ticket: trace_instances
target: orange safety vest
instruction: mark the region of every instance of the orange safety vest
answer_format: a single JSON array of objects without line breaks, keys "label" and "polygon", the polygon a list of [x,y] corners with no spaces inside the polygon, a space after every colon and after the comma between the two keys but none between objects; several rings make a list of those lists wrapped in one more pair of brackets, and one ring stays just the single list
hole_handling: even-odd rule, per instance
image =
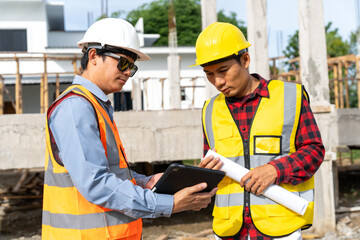
[{"label": "orange safety vest", "polygon": [[48,111],[46,122],[46,152],[43,203],[42,234],[42,239],[47,240],[65,240],[84,240],[121,239],[136,240],[141,239],[142,225],[142,220],[132,218],[120,212],[105,208],[89,202],[80,193],[75,187],[68,172],[59,158],[57,147],[48,124],[48,120],[52,111],[60,101],[70,93],[78,95],[87,99],[92,105],[96,113],[100,134],[100,138],[108,160],[109,166],[109,172],[115,173],[117,177],[123,180],[130,180],[134,185],[136,183],[128,167],[127,160],[117,129],[115,122],[111,121],[105,109],[101,106],[93,95],[85,88],[79,85],[72,85],[51,105]]}]

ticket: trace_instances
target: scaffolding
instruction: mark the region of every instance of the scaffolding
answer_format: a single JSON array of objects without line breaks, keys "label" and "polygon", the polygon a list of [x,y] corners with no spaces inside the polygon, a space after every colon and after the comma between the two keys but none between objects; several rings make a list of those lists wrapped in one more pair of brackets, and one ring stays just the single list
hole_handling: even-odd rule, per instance
[{"label": "scaffolding", "polygon": [[[336,109],[349,108],[353,108],[356,101],[358,109],[360,106],[360,67],[359,65],[360,57],[350,54],[351,55],[346,55],[327,59],[328,67],[329,80],[330,98],[331,103],[335,105]],[[287,61],[292,66],[292,70],[278,74],[278,70],[276,66],[276,62],[281,59],[283,59],[286,57],[278,57],[269,59],[272,63],[272,72],[271,79],[279,79],[283,81],[301,83],[301,71],[298,66],[300,58],[298,57]],[[353,105],[352,107],[350,103],[352,98]]]},{"label": "scaffolding", "polygon": [[[11,62],[15,62],[16,66],[16,73],[2,73],[0,76],[0,114],[3,114],[4,104],[4,93],[8,95],[15,110],[15,114],[19,114],[23,113],[22,88],[22,78],[25,76],[29,76],[38,77],[40,80],[40,113],[44,113],[48,109],[49,105],[48,85],[48,79],[51,75],[55,76],[56,80],[56,98],[60,93],[60,75],[75,75],[81,73],[81,68],[77,68],[77,61],[81,59],[81,56],[76,54],[72,55],[46,54],[47,53],[35,54],[38,56],[27,56],[29,55],[21,56],[25,54],[14,53],[13,56],[0,56],[0,61]],[[48,61],[71,61],[73,66],[73,71],[69,72],[48,72],[48,66],[47,68]],[[34,61],[43,62],[43,72],[35,73],[20,73],[20,61]],[[15,99],[12,99],[5,85],[4,77],[15,77]]]},{"label": "scaffolding", "polygon": [[[79,54],[62,54],[48,53],[34,54],[37,56],[31,56],[31,54],[17,53],[12,53],[5,56],[0,56],[0,62],[11,62],[15,63],[15,73],[4,73],[4,69],[0,76],[0,114],[4,114],[4,97],[6,94],[17,114],[23,113],[22,80],[25,76],[30,76],[39,79],[40,89],[40,113],[45,113],[49,106],[49,77],[55,78],[55,98],[59,96],[60,92],[60,78],[63,76],[73,76],[77,74],[81,74],[82,70],[78,65],[78,61],[83,57]],[[360,68],[359,64],[360,58],[352,54],[328,59],[330,99],[337,109],[344,108],[360,107]],[[288,71],[280,72],[276,65],[277,62],[286,60],[285,56],[268,59],[271,64],[271,79],[277,79],[290,82],[301,83],[301,76],[299,67],[299,57],[286,61],[292,66],[292,70]],[[159,80],[161,83],[161,108],[164,109],[164,83],[169,78],[160,77],[162,78],[146,77],[139,79],[143,87],[142,95],[145,99],[145,106],[149,104],[147,84],[148,80]],[[73,67],[73,71],[51,72],[48,71],[48,61],[70,61]],[[25,62],[32,61],[42,62],[43,68],[43,72],[31,73],[25,73],[20,71],[20,62]],[[181,89],[192,88],[193,96],[195,93],[195,89],[205,87],[196,83],[197,79],[205,78],[202,76],[193,76],[191,77],[181,77],[180,79],[190,78],[193,86],[182,86]],[[5,84],[5,77],[11,77],[15,78],[15,96],[13,100]],[[194,106],[194,95],[191,104]]]}]

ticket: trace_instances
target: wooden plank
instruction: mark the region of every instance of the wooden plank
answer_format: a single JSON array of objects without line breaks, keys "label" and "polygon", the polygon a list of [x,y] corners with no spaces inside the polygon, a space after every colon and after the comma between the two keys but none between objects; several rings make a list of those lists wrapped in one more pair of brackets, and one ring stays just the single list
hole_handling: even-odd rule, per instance
[{"label": "wooden plank", "polygon": [[360,165],[349,165],[345,166],[338,166],[338,171],[340,172],[355,171],[359,171],[360,169]]},{"label": "wooden plank", "polygon": [[340,108],[344,108],[344,101],[343,90],[343,86],[342,75],[343,77],[342,70],[342,64],[340,61],[338,67],[339,73],[338,77],[340,81],[339,80],[340,85],[339,87],[340,95],[339,93],[340,99]]},{"label": "wooden plank", "polygon": [[[71,71],[72,72],[47,72],[48,76],[51,75],[57,75],[55,74],[64,75],[71,75],[75,74]],[[42,76],[43,74],[43,72],[39,73],[28,73],[22,75],[31,76]],[[10,73],[6,73],[2,74],[2,76],[16,76],[16,74]]]},{"label": "wooden plank", "polygon": [[44,56],[44,77],[43,84],[44,106],[44,112],[46,112],[49,106],[49,97],[48,86],[48,82],[47,65],[47,57],[45,53]]},{"label": "wooden plank", "polygon": [[21,196],[17,195],[11,195],[7,196],[0,196],[0,200],[6,200],[21,199],[41,199],[43,196],[26,195]]},{"label": "wooden plank", "polygon": [[166,79],[164,78],[163,78],[159,79],[159,80],[161,84],[161,109],[164,109],[164,82]]},{"label": "wooden plank", "polygon": [[316,234],[302,234],[302,238],[305,239],[316,239],[320,238],[320,236]]},{"label": "wooden plank", "polygon": [[360,206],[356,206],[352,207],[341,207],[337,209],[336,208],[336,213],[345,213],[352,212],[356,212],[360,211]]},{"label": "wooden plank", "polygon": [[312,112],[315,113],[327,113],[331,112],[331,106],[329,105],[313,105],[315,106],[311,106]]},{"label": "wooden plank", "polygon": [[345,100],[346,108],[350,108],[349,103],[349,90],[348,79],[349,81],[348,74],[348,64],[346,63],[344,63],[344,71],[345,79],[344,77],[345,89]]},{"label": "wooden plank", "polygon": [[277,79],[278,78],[277,74],[276,63],[276,59],[271,60],[273,61],[272,72],[272,79]]},{"label": "wooden plank", "polygon": [[164,234],[160,236],[155,240],[168,240],[169,239],[169,235],[165,234]]},{"label": "wooden plank", "polygon": [[360,58],[358,56],[356,59],[356,73],[357,87],[358,103],[358,108],[360,108],[360,79],[359,81],[360,77],[360,69],[359,62]]},{"label": "wooden plank", "polygon": [[42,74],[40,82],[40,113],[44,113],[44,93],[43,95],[44,91],[44,77]]},{"label": "wooden plank", "polygon": [[192,83],[192,107],[195,107],[195,97],[196,83],[197,78],[195,77],[191,79]]},{"label": "wooden plank", "polygon": [[337,110],[339,107],[339,95],[338,90],[339,92],[338,87],[338,68],[336,64],[334,64],[333,67],[334,84],[334,90],[335,106]]},{"label": "wooden plank", "polygon": [[18,191],[19,193],[20,188],[23,186],[24,182],[26,179],[28,175],[29,171],[28,169],[22,169],[22,173],[20,178],[19,180],[13,189],[13,192],[17,193]]},{"label": "wooden plank", "polygon": [[0,76],[0,114],[1,116],[4,112],[4,97],[3,99],[4,91],[4,81],[1,75]]},{"label": "wooden plank", "polygon": [[20,71],[19,60],[15,55],[16,69],[16,78],[15,89],[15,93],[16,109],[15,109],[17,114],[21,114],[23,112],[22,105],[22,91],[21,80]]},{"label": "wooden plank", "polygon": [[59,74],[56,74],[56,94],[55,98],[58,98],[60,94],[60,83]]},{"label": "wooden plank", "polygon": [[337,57],[329,58],[328,57],[327,61],[329,65],[335,64],[340,61],[345,62],[354,62],[356,60],[356,56],[353,54],[348,54],[350,55],[345,55]]},{"label": "wooden plank", "polygon": [[204,237],[209,235],[213,235],[213,230],[211,229],[206,229],[208,230],[204,230],[200,232],[193,235],[193,237]]},{"label": "wooden plank", "polygon": [[77,63],[76,58],[75,56],[72,62],[74,71],[74,76],[78,74],[77,67]]}]

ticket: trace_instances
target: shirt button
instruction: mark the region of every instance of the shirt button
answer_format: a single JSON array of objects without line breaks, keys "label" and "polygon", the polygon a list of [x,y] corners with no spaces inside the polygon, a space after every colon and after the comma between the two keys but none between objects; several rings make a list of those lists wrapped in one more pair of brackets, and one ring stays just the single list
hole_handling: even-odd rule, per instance
[{"label": "shirt button", "polygon": [[243,126],[242,131],[245,131],[247,129],[244,127]]},{"label": "shirt button", "polygon": [[239,108],[243,111],[244,109],[244,107]]},{"label": "shirt button", "polygon": [[245,216],[250,217],[250,214],[248,213],[245,214],[247,215]]}]

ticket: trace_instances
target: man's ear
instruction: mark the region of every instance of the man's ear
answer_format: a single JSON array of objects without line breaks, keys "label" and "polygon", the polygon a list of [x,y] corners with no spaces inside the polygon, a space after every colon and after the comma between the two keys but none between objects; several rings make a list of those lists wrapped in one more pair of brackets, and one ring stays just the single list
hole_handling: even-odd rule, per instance
[{"label": "man's ear", "polygon": [[246,53],[243,53],[240,60],[242,65],[242,67],[243,65],[245,69],[248,69],[249,68],[250,60],[250,56],[248,52],[244,52]]},{"label": "man's ear", "polygon": [[97,59],[96,49],[93,49],[89,50],[88,55],[88,57],[89,61],[87,61],[91,64],[96,65]]}]

